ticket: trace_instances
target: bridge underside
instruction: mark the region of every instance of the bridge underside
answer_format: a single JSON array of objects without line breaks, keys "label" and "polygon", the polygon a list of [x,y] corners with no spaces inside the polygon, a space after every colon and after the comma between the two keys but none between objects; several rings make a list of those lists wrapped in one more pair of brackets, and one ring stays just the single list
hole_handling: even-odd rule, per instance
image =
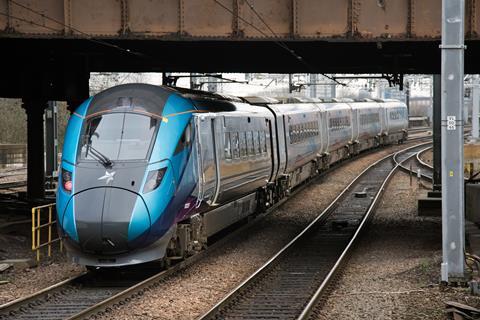
[{"label": "bridge underside", "polygon": [[[53,100],[75,100],[88,94],[88,73],[94,71],[131,72],[159,72],[180,71],[193,72],[358,73],[440,73],[441,0],[181,0],[0,0],[0,44],[3,58],[0,63],[3,73],[0,82],[0,96],[11,97],[39,96]],[[476,59],[480,50],[480,0],[465,0],[465,36],[467,40],[466,73],[480,73],[480,64]]]},{"label": "bridge underside", "polygon": [[[85,40],[46,39],[24,39],[2,38],[0,42],[0,47],[3,48],[2,73],[0,80],[0,97],[12,97],[39,96],[51,100],[69,100],[88,95],[88,82],[89,72],[222,72],[320,73],[366,73],[431,74],[440,73],[440,56],[439,41],[427,41],[350,42],[342,41],[295,41],[283,42],[294,54],[275,42],[269,41],[171,41],[149,40],[108,40],[109,46]],[[480,41],[467,41],[465,72],[470,73],[480,73]]]}]

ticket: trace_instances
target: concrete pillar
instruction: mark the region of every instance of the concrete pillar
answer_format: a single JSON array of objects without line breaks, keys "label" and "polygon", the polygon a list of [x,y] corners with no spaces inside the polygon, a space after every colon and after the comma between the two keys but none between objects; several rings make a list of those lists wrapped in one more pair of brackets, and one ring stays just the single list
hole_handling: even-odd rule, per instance
[{"label": "concrete pillar", "polygon": [[291,74],[289,74],[289,93],[293,93],[293,75]]},{"label": "concrete pillar", "polygon": [[441,165],[441,129],[442,125],[441,120],[441,78],[440,74],[435,74],[433,77],[433,165],[434,169],[433,174],[433,191],[441,191],[441,172],[442,174]]},{"label": "concrete pillar", "polygon": [[[406,79],[406,83],[405,88],[406,86],[405,95],[405,103],[407,107],[407,112],[409,120],[410,118],[410,84],[408,80],[409,79]],[[409,122],[408,124],[410,127],[410,121],[407,122]]]},{"label": "concrete pillar", "polygon": [[[336,84],[333,80],[332,83],[330,87],[330,97],[332,98],[336,98]],[[335,77],[335,74],[332,74],[333,77]]]},{"label": "concrete pillar", "polygon": [[45,170],[44,147],[44,126],[43,119],[44,111],[47,106],[47,101],[40,99],[23,99],[22,102],[27,115],[27,196],[29,200],[43,199],[45,195]]},{"label": "concrete pillar", "polygon": [[310,80],[309,78],[310,85],[309,90],[310,88],[310,97],[312,98],[316,98],[317,96],[317,87],[316,83],[318,83],[318,75],[316,74],[310,74]]},{"label": "concrete pillar", "polygon": [[472,88],[472,138],[474,139],[478,139],[479,137],[479,112],[480,104],[479,106],[480,100],[480,87],[476,85],[475,84]]},{"label": "concrete pillar", "polygon": [[193,73],[190,73],[190,89],[198,89],[196,88],[197,82],[197,77],[194,76],[197,74]]},{"label": "concrete pillar", "polygon": [[442,249],[441,280],[447,283],[465,281],[465,259],[464,255],[465,245],[464,200],[464,144],[463,131],[464,127],[463,118],[464,90],[464,40],[465,0],[442,0],[442,43],[440,47],[442,52],[441,57],[442,99],[442,132],[441,136],[442,146],[442,168],[443,172],[442,179]]},{"label": "concrete pillar", "polygon": [[217,92],[218,90],[218,85],[217,83],[218,79],[214,77],[208,77],[207,90],[207,91],[212,92]]},{"label": "concrete pillar", "polygon": [[46,133],[45,135],[46,141],[45,145],[46,149],[46,176],[53,177],[57,177],[58,161],[57,162],[58,154],[58,139],[57,116],[57,103],[54,101],[49,101],[47,109],[45,113],[45,127]]}]

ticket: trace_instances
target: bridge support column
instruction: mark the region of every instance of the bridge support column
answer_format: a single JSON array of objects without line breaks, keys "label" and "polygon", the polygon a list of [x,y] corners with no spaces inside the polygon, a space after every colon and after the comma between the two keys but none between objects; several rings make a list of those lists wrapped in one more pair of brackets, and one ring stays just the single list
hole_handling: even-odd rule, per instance
[{"label": "bridge support column", "polygon": [[472,137],[475,141],[479,139],[479,112],[480,104],[479,106],[480,100],[480,88],[477,84],[472,87],[472,118]]},{"label": "bridge support column", "polygon": [[465,262],[464,257],[465,239],[464,216],[464,142],[463,133],[464,73],[464,36],[465,0],[442,0],[442,28],[441,61],[442,95],[441,99],[442,109],[441,149],[442,161],[442,244],[443,260],[441,266],[441,281],[447,283],[465,281]]},{"label": "bridge support column", "polygon": [[47,106],[47,101],[40,99],[23,99],[23,108],[25,109],[27,116],[27,196],[29,200],[43,199],[45,195],[45,167],[44,144],[44,126],[43,117],[44,111]]},{"label": "bridge support column", "polygon": [[311,84],[309,90],[310,88],[310,97],[312,98],[316,98],[317,96],[317,90],[318,74],[310,74],[309,77],[310,78],[309,81]]},{"label": "bridge support column", "polygon": [[441,75],[436,73],[433,77],[433,143],[433,168],[434,166],[433,175],[433,191],[441,192],[441,126],[442,128],[441,119]]},{"label": "bridge support column", "polygon": [[48,101],[48,107],[45,113],[45,127],[46,133],[45,135],[46,141],[45,145],[46,149],[46,176],[50,178],[52,183],[53,178],[57,176],[58,162],[58,139],[57,116],[57,103],[54,101]]}]

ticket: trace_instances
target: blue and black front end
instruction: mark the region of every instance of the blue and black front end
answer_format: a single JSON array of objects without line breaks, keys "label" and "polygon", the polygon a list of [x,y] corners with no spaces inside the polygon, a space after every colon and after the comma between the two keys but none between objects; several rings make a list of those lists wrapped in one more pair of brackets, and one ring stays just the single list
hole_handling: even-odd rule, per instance
[{"label": "blue and black front end", "polygon": [[164,257],[170,240],[175,231],[176,222],[186,216],[185,208],[193,208],[191,194],[197,183],[195,176],[189,173],[193,165],[192,141],[193,135],[192,114],[197,110],[192,102],[171,88],[142,84],[127,84],[106,90],[87,100],[72,114],[66,130],[57,198],[57,212],[60,232],[68,252],[73,261],[82,265],[103,267],[136,264],[160,259]]}]

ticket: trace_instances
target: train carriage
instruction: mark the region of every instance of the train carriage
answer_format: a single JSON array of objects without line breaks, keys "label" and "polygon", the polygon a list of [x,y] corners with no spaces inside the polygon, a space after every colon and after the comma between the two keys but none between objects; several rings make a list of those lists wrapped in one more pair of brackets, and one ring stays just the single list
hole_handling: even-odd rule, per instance
[{"label": "train carriage", "polygon": [[57,191],[57,215],[60,234],[73,261],[87,266],[108,267],[136,264],[153,260],[185,257],[203,249],[209,237],[238,221],[259,212],[288,196],[289,191],[334,163],[377,144],[401,142],[406,138],[407,118],[406,105],[396,101],[344,102],[317,102],[311,101],[280,104],[274,99],[256,99],[258,105],[239,98],[185,89],[139,84],[127,84],[108,89],[87,100],[75,111],[68,124],[62,158],[60,186]]},{"label": "train carriage", "polygon": [[379,103],[373,102],[365,102],[356,104],[357,113],[358,133],[358,140],[360,145],[359,147],[360,151],[375,147],[379,144],[379,138],[381,137],[383,129],[382,126],[382,119],[384,113],[383,108]]}]

